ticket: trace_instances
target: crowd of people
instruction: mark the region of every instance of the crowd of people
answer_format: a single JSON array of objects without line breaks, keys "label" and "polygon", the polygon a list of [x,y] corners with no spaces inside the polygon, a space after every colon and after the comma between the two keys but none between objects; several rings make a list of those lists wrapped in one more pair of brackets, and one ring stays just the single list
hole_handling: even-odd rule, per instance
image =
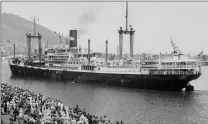
[{"label": "crowd of people", "polygon": [[[3,83],[1,83],[1,115],[9,115],[9,118],[11,123],[25,124],[112,124],[110,120],[108,120],[106,116],[98,118],[100,117],[94,115],[88,114],[85,110],[81,110],[78,105],[74,108],[70,108],[64,105],[61,101],[55,100],[49,97],[46,97],[40,94],[36,94],[28,90],[16,87]],[[120,122],[116,122],[116,124],[124,124],[122,121]]]}]

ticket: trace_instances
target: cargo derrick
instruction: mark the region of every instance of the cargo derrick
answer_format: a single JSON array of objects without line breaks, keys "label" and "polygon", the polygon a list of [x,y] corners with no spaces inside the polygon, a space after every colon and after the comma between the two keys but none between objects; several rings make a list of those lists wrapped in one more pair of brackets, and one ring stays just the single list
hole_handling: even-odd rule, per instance
[{"label": "cargo derrick", "polygon": [[122,54],[123,50],[123,34],[128,35],[130,35],[130,58],[133,59],[133,50],[134,36],[134,32],[135,32],[132,27],[132,25],[129,25],[130,29],[130,32],[128,29],[128,2],[126,2],[126,17],[125,15],[126,21],[126,30],[122,30],[122,27],[120,27],[119,31],[118,29],[119,37],[119,58],[121,61],[122,57],[123,52]]}]

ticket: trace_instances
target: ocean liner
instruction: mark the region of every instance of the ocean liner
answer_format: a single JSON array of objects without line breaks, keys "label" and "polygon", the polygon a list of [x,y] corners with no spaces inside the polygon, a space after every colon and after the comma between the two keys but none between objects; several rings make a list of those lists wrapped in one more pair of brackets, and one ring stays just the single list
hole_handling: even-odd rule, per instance
[{"label": "ocean liner", "polygon": [[[184,88],[189,91],[189,90],[193,90],[193,86],[190,85],[189,82],[196,79],[200,77],[201,73],[201,66],[198,60],[188,58],[187,55],[183,54],[178,48],[172,40],[171,41],[173,48],[173,52],[170,54],[158,54],[152,55],[146,54],[142,54],[138,56],[133,55],[133,44],[134,36],[133,38],[135,32],[131,25],[128,31],[128,9],[126,9],[126,30],[123,30],[121,26],[118,31],[119,35],[119,42],[118,57],[117,59],[109,60],[108,53],[108,41],[106,41],[106,51],[105,58],[101,57],[100,53],[92,52],[90,48],[90,38],[88,41],[88,48],[86,52],[79,48],[81,47],[77,47],[77,43],[71,45],[70,42],[66,45],[59,45],[53,48],[46,48],[44,57],[40,54],[42,53],[41,42],[42,34],[34,35],[26,34],[28,46],[28,58],[19,59],[15,58],[15,52],[13,59],[9,60],[9,64],[11,71],[13,75],[30,76],[49,78],[55,78],[64,81],[68,81],[88,83],[92,83],[114,85],[143,89],[165,90],[172,91],[180,91]],[[30,51],[31,49],[31,38],[37,38],[39,42],[39,59],[37,60],[32,59]],[[130,57],[124,57],[122,52],[123,48],[123,34],[130,35]],[[76,35],[78,33],[71,33]],[[76,36],[74,37],[77,41]]]}]

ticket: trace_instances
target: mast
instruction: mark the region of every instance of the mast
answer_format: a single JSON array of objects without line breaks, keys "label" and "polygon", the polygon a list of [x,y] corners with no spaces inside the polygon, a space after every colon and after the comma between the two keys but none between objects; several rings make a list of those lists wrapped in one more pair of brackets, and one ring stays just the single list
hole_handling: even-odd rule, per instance
[{"label": "mast", "polygon": [[130,36],[130,56],[133,60],[133,50],[134,36],[134,32],[135,32],[131,26],[130,27],[130,32],[129,30],[130,34],[129,32]]},{"label": "mast", "polygon": [[88,64],[90,64],[90,39],[88,39]]},{"label": "mast", "polygon": [[106,64],[107,66],[108,56],[108,40],[106,40]]},{"label": "mast", "polygon": [[31,35],[30,34],[26,34],[27,43],[28,47],[28,58],[31,59]]},{"label": "mast", "polygon": [[33,20],[34,26],[34,36],[36,36],[36,20],[35,15]]},{"label": "mast", "polygon": [[[34,29],[34,36],[36,36],[36,17],[35,15],[33,19]],[[37,18],[37,21],[39,21],[39,18]]]},{"label": "mast", "polygon": [[126,1],[126,17],[125,15],[126,19],[126,33],[128,30],[128,1]]},{"label": "mast", "polygon": [[15,57],[15,40],[13,45],[14,47],[14,59]]},{"label": "mast", "polygon": [[123,27],[120,27],[119,31],[118,29],[119,37],[119,60],[123,59],[122,58],[122,56],[123,52],[122,54],[123,50],[123,35],[125,31],[121,28]]},{"label": "mast", "polygon": [[41,59],[42,51],[41,38],[42,38],[41,34],[38,33],[37,39],[38,37],[38,42],[39,46],[38,44],[39,48],[39,60],[41,66]]}]

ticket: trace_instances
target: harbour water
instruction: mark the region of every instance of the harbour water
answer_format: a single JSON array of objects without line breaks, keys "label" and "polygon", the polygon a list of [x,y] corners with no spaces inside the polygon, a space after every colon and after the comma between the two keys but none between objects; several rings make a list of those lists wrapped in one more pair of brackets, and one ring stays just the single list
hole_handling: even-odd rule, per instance
[{"label": "harbour water", "polygon": [[117,87],[102,85],[86,84],[80,83],[62,82],[51,80],[40,79],[29,77],[25,78],[15,77],[11,77],[11,73],[8,65],[5,62],[2,66],[2,82],[15,86],[28,89],[36,93],[41,93],[44,95],[63,101],[65,105],[74,106],[78,104],[80,108],[84,109],[93,114],[100,116],[107,115],[107,118],[113,121],[116,120],[122,120],[126,123],[157,124],[208,124],[208,83],[207,85],[208,77],[208,67],[203,67],[202,76],[198,79],[189,83],[195,87],[195,91],[190,93],[178,92],[154,91],[137,89],[133,89]]}]

